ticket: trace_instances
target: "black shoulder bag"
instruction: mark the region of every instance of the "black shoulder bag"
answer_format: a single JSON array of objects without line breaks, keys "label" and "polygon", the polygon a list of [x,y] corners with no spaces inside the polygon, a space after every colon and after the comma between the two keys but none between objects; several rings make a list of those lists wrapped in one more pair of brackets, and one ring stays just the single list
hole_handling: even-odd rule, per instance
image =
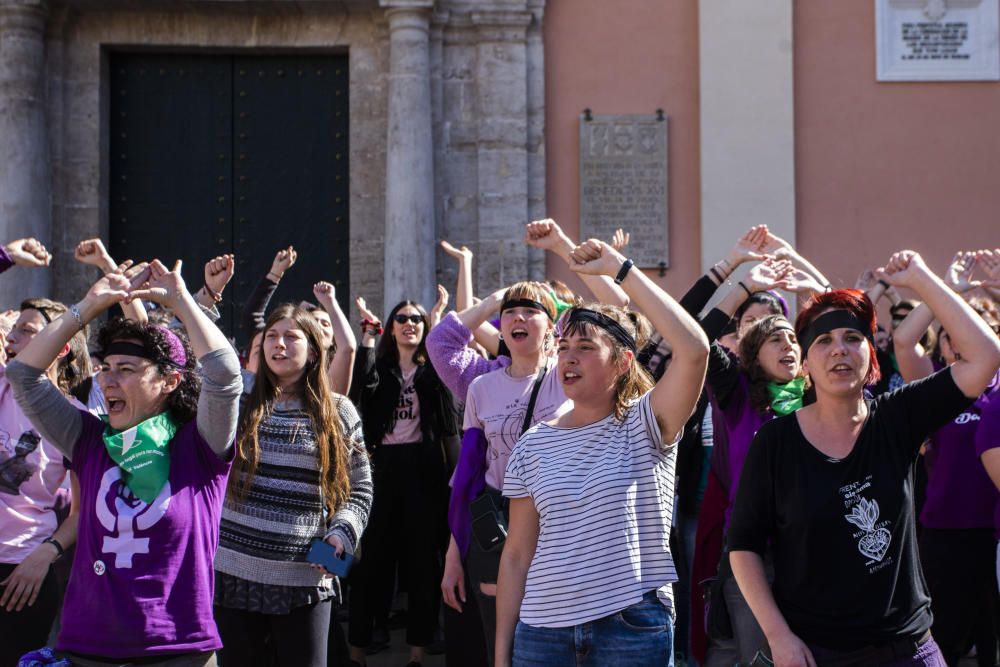
[{"label": "black shoulder bag", "polygon": [[[488,487],[469,505],[472,518],[472,532],[478,546],[484,551],[499,551],[505,541],[508,525],[507,514],[508,500],[497,490]],[[520,435],[524,434],[532,425],[533,415],[540,388],[548,370],[547,362],[539,371],[534,381]]]}]

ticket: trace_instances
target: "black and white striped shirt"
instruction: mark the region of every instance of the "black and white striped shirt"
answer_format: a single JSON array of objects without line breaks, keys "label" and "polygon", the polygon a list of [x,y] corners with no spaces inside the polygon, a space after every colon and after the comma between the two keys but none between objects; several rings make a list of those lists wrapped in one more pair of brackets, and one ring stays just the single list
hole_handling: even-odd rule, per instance
[{"label": "black and white striped shirt", "polygon": [[605,617],[640,601],[645,591],[656,589],[661,602],[672,608],[671,583],[678,579],[669,546],[673,500],[677,438],[665,444],[647,394],[633,402],[621,423],[612,416],[579,428],[559,428],[539,422],[519,439],[507,466],[503,492],[508,498],[531,498],[539,515],[540,530],[535,554],[528,571],[519,620],[529,625],[544,627],[568,627]]}]

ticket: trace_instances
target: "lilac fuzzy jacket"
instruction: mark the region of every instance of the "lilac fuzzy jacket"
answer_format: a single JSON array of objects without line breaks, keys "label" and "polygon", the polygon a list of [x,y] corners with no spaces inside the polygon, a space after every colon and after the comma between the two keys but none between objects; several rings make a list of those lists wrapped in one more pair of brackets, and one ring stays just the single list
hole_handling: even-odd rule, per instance
[{"label": "lilac fuzzy jacket", "polygon": [[505,356],[492,360],[486,359],[466,346],[473,340],[472,331],[461,322],[454,311],[450,311],[428,334],[426,341],[426,348],[432,364],[437,372],[439,377],[458,400],[465,401],[469,386],[475,378],[490,372],[511,365],[511,359]]}]

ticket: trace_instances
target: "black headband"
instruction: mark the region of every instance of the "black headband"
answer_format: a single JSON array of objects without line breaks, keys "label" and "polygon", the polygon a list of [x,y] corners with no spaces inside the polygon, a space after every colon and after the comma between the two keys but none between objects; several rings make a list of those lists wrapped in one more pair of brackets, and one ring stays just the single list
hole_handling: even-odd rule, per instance
[{"label": "black headband", "polygon": [[124,355],[137,357],[152,360],[154,360],[152,353],[140,344],[119,340],[111,342],[102,352],[102,358],[113,355]]},{"label": "black headband", "polygon": [[874,346],[874,338],[869,328],[863,321],[850,311],[841,309],[827,312],[819,316],[811,322],[799,340],[803,358],[805,357],[809,348],[818,337],[839,328],[846,328],[855,330],[864,335]]},{"label": "black headband", "polygon": [[115,340],[108,345],[102,352],[101,357],[102,361],[107,357],[113,355],[123,355],[136,357],[146,359],[154,362],[158,364],[163,363],[180,369],[184,369],[177,362],[171,359],[163,359],[156,355],[141,344],[127,341]]},{"label": "black headband", "polygon": [[574,308],[570,313],[566,326],[580,322],[592,324],[604,330],[623,346],[635,353],[637,349],[635,338],[619,323],[599,312],[584,308]]},{"label": "black headband", "polygon": [[500,312],[503,313],[503,311],[514,308],[523,307],[535,309],[545,313],[551,321],[551,315],[549,310],[546,306],[539,302],[528,298],[520,298],[506,301],[501,305]]}]

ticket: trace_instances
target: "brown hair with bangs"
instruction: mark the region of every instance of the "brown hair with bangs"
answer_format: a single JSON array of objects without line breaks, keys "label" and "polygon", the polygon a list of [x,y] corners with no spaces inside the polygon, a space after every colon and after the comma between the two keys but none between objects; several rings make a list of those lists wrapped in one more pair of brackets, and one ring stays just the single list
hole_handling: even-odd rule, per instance
[{"label": "brown hair with bangs", "polygon": [[[570,315],[578,308],[583,308],[597,312],[617,322],[635,339],[637,350],[642,350],[647,344],[654,329],[646,317],[638,313],[619,307],[606,304],[590,303],[567,310],[563,317],[564,326],[558,336],[565,337],[575,335],[593,338],[600,337],[612,346],[612,363],[617,365],[623,357],[631,351],[604,330],[587,322],[569,322]],[[652,389],[655,383],[649,373],[638,361],[634,352],[628,369],[617,378],[614,389],[614,416],[619,422],[623,421],[630,402],[640,397]]]},{"label": "brown hair with bangs", "polygon": [[[333,395],[328,385],[326,371],[326,350],[322,348],[319,326],[311,312],[305,308],[291,304],[282,304],[272,311],[262,331],[262,336],[279,321],[286,318],[292,320],[305,335],[310,348],[316,355],[316,361],[307,364],[297,387],[305,412],[309,415],[320,463],[320,485],[327,511],[332,516],[346,501],[350,492],[348,453],[353,445],[344,434]],[[228,488],[228,496],[234,499],[245,500],[260,459],[259,428],[262,421],[270,416],[275,401],[280,393],[277,379],[262,356],[253,388],[242,412]]]}]

